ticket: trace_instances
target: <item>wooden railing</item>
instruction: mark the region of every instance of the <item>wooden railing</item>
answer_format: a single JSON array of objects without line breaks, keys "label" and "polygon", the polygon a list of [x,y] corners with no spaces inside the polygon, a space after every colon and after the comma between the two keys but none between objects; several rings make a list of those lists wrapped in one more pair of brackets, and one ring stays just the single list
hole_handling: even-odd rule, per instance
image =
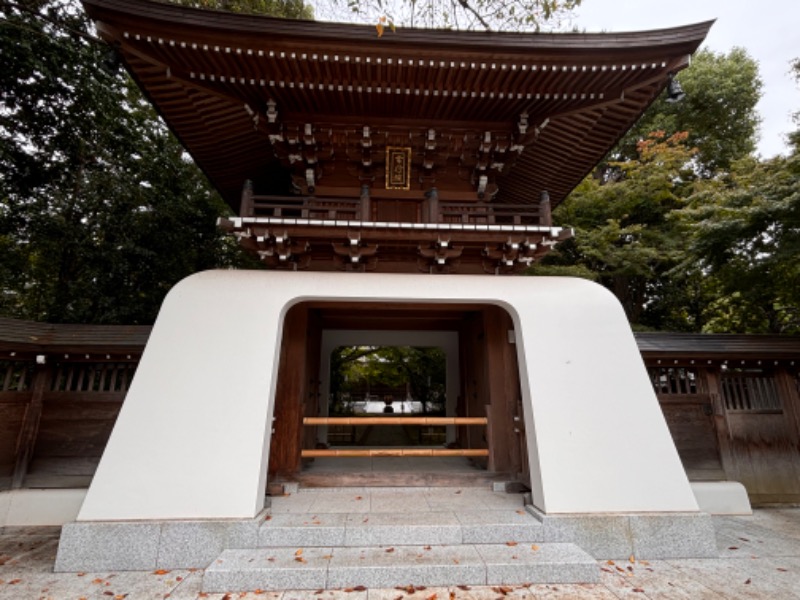
[{"label": "wooden railing", "polygon": [[[267,196],[244,193],[240,213],[241,217],[268,217],[314,219],[333,221],[381,221],[373,215],[372,207],[379,207],[382,200],[378,199],[306,197],[298,196]],[[478,202],[448,201],[421,199],[420,203],[421,207],[422,222],[433,223],[534,225],[550,226],[549,203],[543,211],[538,204],[502,204]],[[392,203],[392,199],[384,202]]]},{"label": "wooden railing", "polygon": [[[301,458],[334,457],[485,457],[489,455],[488,449],[434,448],[349,448],[329,449],[302,449]],[[335,425],[364,426],[404,426],[408,425],[439,426],[453,425],[458,426],[484,426],[488,425],[488,419],[484,417],[405,417],[307,417],[303,419],[303,426]]]}]

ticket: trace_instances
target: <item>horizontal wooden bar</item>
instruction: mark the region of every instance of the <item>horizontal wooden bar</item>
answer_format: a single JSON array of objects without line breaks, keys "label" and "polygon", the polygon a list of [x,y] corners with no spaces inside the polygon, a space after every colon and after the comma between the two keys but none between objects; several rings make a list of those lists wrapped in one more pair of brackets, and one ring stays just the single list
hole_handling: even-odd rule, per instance
[{"label": "horizontal wooden bar", "polygon": [[485,417],[304,417],[303,424],[308,426],[325,425],[352,425],[357,426],[382,425],[486,425],[489,420]]},{"label": "horizontal wooden bar", "polygon": [[305,449],[301,451],[301,458],[334,457],[456,457],[484,457],[489,455],[488,449],[441,449],[419,448],[387,448],[385,449]]}]

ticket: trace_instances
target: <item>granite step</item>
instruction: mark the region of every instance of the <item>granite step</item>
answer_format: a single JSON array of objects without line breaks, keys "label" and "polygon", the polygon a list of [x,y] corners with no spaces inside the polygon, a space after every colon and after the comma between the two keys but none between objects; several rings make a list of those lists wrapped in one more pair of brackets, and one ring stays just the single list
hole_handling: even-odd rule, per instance
[{"label": "granite step", "polygon": [[599,567],[596,560],[575,545],[568,543],[511,543],[505,544],[482,544],[344,547],[282,547],[224,551],[205,571],[202,588],[205,593],[263,591],[291,589],[332,589],[357,587],[380,588],[400,586],[509,585],[533,583],[595,583],[599,581]]},{"label": "granite step", "polygon": [[304,547],[337,547],[428,545],[479,544],[503,544],[507,542],[528,543],[543,541],[543,528],[541,522],[527,512],[521,510],[494,510],[364,513],[276,514],[268,516],[259,529],[258,546],[266,548],[291,546]]}]

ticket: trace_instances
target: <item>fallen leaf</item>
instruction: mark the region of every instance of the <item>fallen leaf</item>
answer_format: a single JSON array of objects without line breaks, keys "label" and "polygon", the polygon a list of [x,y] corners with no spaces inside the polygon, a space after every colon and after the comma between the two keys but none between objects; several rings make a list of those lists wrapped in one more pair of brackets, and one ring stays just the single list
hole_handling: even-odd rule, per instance
[{"label": "fallen leaf", "polygon": [[470,586],[464,585],[458,585],[457,588],[463,591],[468,591],[471,589]]},{"label": "fallen leaf", "polygon": [[534,544],[531,546],[531,550],[534,551],[534,552],[539,550],[541,548],[538,545]]},{"label": "fallen leaf", "polygon": [[737,538],[742,541],[748,542],[751,541],[747,538],[741,537]]},{"label": "fallen leaf", "polygon": [[751,579],[749,578],[743,583],[745,584],[749,584],[751,583]]},{"label": "fallen leaf", "polygon": [[789,570],[784,568],[779,567],[778,566],[777,571],[783,572],[787,572]]},{"label": "fallen leaf", "polygon": [[460,561],[457,559],[453,559],[453,563],[456,564],[460,564]]},{"label": "fallen leaf", "polygon": [[303,553],[303,549],[299,549],[295,552],[295,556],[301,556]]},{"label": "fallen leaf", "polygon": [[525,515],[525,511],[523,510],[517,510],[516,513],[521,515]]},{"label": "fallen leaf", "polygon": [[425,600],[437,600],[438,596],[436,593],[434,593]]},{"label": "fallen leaf", "polygon": [[86,575],[86,573],[84,572],[81,572],[77,573],[78,578],[79,577],[82,577]]},{"label": "fallen leaf", "polygon": [[735,546],[732,546],[728,547],[728,550],[738,550],[739,548]]},{"label": "fallen leaf", "polygon": [[396,550],[392,547],[390,548],[388,548],[384,551],[387,553],[391,553],[395,551]]},{"label": "fallen leaf", "polygon": [[294,559],[297,562],[304,563],[308,562],[301,556],[296,556]]},{"label": "fallen leaf", "polygon": [[114,592],[108,591],[104,591],[103,594],[107,596],[113,596],[115,595]]},{"label": "fallen leaf", "polygon": [[163,575],[167,574],[171,572],[170,570],[160,569],[157,570],[152,573],[155,575]]},{"label": "fallen leaf", "polygon": [[614,573],[614,571],[605,567],[601,567],[601,571],[603,571],[609,573]]},{"label": "fallen leaf", "polygon": [[272,520],[272,516],[271,515],[267,515],[264,520],[267,521]]},{"label": "fallen leaf", "polygon": [[638,560],[639,564],[647,566],[651,565],[650,564],[648,561],[644,560]]},{"label": "fallen leaf", "polygon": [[98,585],[103,583],[103,580],[99,578],[97,578],[92,581],[92,584],[94,584]]},{"label": "fallen leaf", "polygon": [[427,545],[429,546],[424,546],[423,549],[427,551],[431,550],[432,549],[431,546]]},{"label": "fallen leaf", "polygon": [[361,496],[356,496],[355,499],[356,500],[358,501],[363,500],[363,497]]},{"label": "fallen leaf", "polygon": [[612,560],[607,560],[606,563],[607,565],[611,565],[611,566],[615,565],[615,562]]},{"label": "fallen leaf", "polygon": [[361,592],[365,591],[368,589],[366,587],[362,585],[358,585],[358,586],[353,587],[354,591]]},{"label": "fallen leaf", "polygon": [[514,541],[507,541],[506,544],[507,546],[512,547],[517,545],[518,543]]},{"label": "fallen leaf", "polygon": [[449,600],[456,600],[457,598],[456,594],[454,591],[450,591],[449,594]]},{"label": "fallen leaf", "polygon": [[636,561],[634,556],[632,553],[628,559],[630,563],[635,564]]},{"label": "fallen leaf", "polygon": [[633,588],[632,592],[643,593],[644,593],[644,589],[640,588]]},{"label": "fallen leaf", "polygon": [[7,582],[10,585],[15,585],[21,583],[22,580],[20,579],[13,579]]}]

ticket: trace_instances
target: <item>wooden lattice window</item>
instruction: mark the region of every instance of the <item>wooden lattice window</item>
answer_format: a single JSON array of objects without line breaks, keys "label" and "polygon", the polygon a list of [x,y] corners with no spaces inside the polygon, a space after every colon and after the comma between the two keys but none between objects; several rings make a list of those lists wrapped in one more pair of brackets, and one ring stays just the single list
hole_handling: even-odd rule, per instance
[{"label": "wooden lattice window", "polygon": [[102,362],[104,363],[64,363],[58,364],[51,386],[51,391],[58,392],[126,392],[136,369],[136,363]]},{"label": "wooden lattice window", "polygon": [[770,374],[760,369],[744,370],[738,370],[723,371],[721,379],[721,391],[726,410],[733,412],[782,412],[781,400],[774,377]]},{"label": "wooden lattice window", "polygon": [[0,392],[20,392],[27,391],[30,387],[33,377],[34,366],[32,362],[26,361],[0,360]]},{"label": "wooden lattice window", "polygon": [[650,367],[648,370],[655,392],[660,395],[694,394],[698,394],[697,383],[697,372],[695,368],[691,367]]}]

